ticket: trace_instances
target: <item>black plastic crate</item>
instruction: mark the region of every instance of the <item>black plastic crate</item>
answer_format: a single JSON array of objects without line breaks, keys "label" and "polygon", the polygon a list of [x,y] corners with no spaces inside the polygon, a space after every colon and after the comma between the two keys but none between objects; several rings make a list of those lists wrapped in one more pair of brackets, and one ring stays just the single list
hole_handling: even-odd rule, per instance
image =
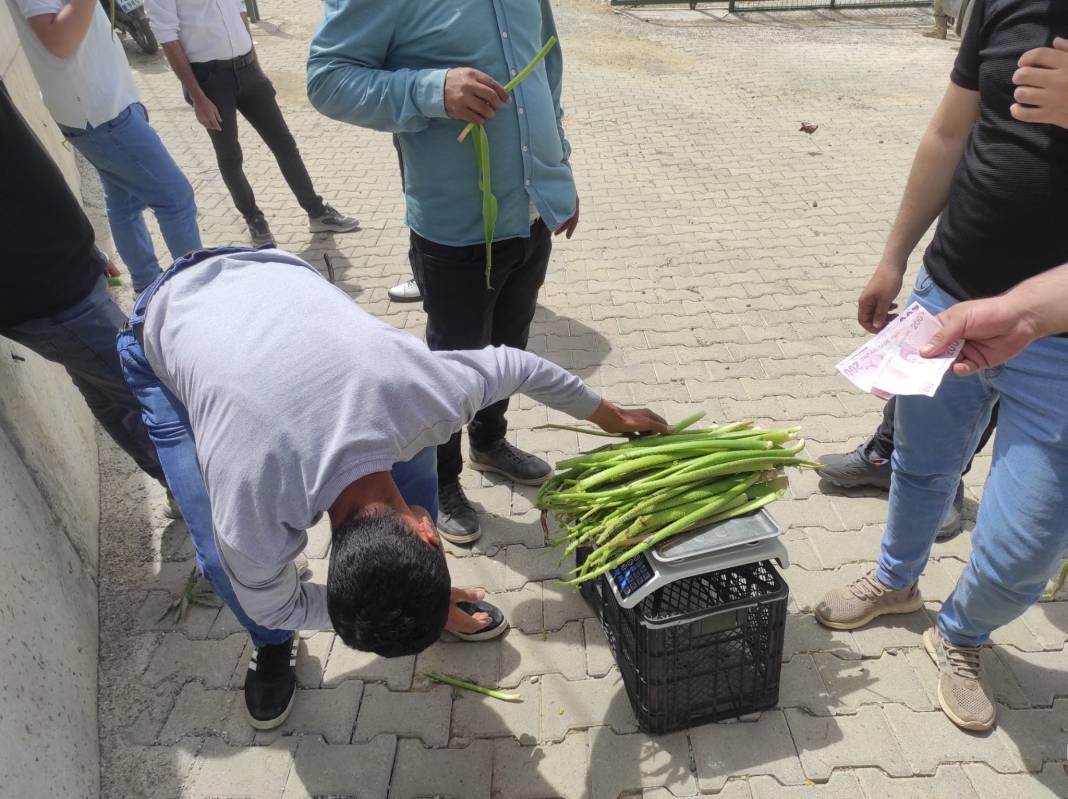
[{"label": "black plastic crate", "polygon": [[[650,733],[662,733],[768,709],[777,705],[789,587],[769,560],[680,580],[658,590],[630,609],[620,607],[607,582],[609,575],[581,585],[583,595],[598,612],[641,729]],[[589,552],[580,550],[579,558],[583,561]]]}]

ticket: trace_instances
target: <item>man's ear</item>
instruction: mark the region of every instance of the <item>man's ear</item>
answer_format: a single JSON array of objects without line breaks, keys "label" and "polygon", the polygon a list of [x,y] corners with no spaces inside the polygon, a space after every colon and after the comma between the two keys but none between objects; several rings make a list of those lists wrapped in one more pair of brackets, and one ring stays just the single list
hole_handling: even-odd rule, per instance
[{"label": "man's ear", "polygon": [[434,523],[427,512],[422,508],[414,505],[412,509],[416,514],[419,520],[416,529],[416,534],[424,541],[432,546],[437,547],[441,546],[439,537]]}]

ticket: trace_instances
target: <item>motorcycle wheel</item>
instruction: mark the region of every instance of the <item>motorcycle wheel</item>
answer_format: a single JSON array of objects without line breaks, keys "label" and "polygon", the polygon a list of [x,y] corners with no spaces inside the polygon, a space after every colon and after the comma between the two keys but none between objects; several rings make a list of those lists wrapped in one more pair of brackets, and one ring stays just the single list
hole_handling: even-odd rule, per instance
[{"label": "motorcycle wheel", "polygon": [[137,10],[128,21],[127,32],[145,55],[152,55],[159,51],[158,43],[150,27],[148,19],[141,8]]}]

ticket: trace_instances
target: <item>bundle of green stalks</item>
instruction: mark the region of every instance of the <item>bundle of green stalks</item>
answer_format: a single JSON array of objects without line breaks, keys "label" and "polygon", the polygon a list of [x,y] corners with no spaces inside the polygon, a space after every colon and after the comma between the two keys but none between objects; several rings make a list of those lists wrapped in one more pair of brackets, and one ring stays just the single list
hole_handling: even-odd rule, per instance
[{"label": "bundle of green stalks", "polygon": [[703,526],[753,512],[780,498],[785,492],[784,467],[820,468],[820,464],[799,457],[805,441],[795,439],[800,428],[761,429],[749,421],[701,429],[690,429],[704,414],[697,414],[676,425],[671,433],[632,439],[607,446],[557,463],[558,473],[540,488],[537,504],[541,510],[554,516],[566,533],[551,543],[565,547],[564,558],[581,546],[593,551],[565,583],[575,585],[594,579],[672,537]]}]

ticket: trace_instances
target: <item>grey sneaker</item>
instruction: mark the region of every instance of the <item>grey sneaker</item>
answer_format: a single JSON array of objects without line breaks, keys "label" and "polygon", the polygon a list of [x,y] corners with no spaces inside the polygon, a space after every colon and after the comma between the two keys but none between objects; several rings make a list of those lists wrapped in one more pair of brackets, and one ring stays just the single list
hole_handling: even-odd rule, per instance
[{"label": "grey sneaker", "polygon": [[851,452],[821,456],[817,459],[825,466],[819,472],[820,477],[841,488],[873,487],[889,491],[891,479],[891,467],[889,459],[879,458],[872,450],[870,439]]},{"label": "grey sneaker", "polygon": [[499,439],[485,449],[478,449],[472,445],[469,454],[469,464],[474,470],[500,474],[517,483],[525,485],[540,485],[550,478],[553,472],[552,467],[542,459],[518,449],[503,439]]},{"label": "grey sneaker", "polygon": [[471,505],[458,481],[439,485],[439,510],[437,528],[442,538],[454,544],[470,544],[482,536],[477,513]]},{"label": "grey sneaker", "polygon": [[265,218],[261,213],[257,215],[249,218],[246,221],[252,241],[253,247],[275,246],[275,241],[270,228]]},{"label": "grey sneaker", "polygon": [[396,302],[414,302],[422,300],[421,292],[415,279],[410,279],[406,281],[390,288],[387,293],[390,299]]},{"label": "grey sneaker", "polygon": [[936,536],[936,542],[946,542],[954,538],[963,531],[963,523],[962,516],[964,492],[963,483],[959,483],[956,494],[952,505]]},{"label": "grey sneaker", "polygon": [[939,668],[938,698],[943,711],[958,726],[966,730],[981,731],[989,730],[994,726],[996,711],[989,686],[983,678],[981,648],[959,646],[945,640],[937,629],[933,627],[925,632],[923,640],[928,653]]},{"label": "grey sneaker", "polygon": [[881,615],[902,614],[914,612],[922,608],[923,600],[916,582],[904,589],[893,589],[883,584],[872,570],[849,585],[827,593],[815,610],[816,619],[823,625],[831,629],[850,630],[862,627]]},{"label": "grey sneaker", "polygon": [[322,213],[316,216],[309,216],[309,228],[312,233],[325,232],[342,233],[354,231],[359,227],[359,221],[352,217],[346,216],[338,211],[328,204],[324,204]]}]

